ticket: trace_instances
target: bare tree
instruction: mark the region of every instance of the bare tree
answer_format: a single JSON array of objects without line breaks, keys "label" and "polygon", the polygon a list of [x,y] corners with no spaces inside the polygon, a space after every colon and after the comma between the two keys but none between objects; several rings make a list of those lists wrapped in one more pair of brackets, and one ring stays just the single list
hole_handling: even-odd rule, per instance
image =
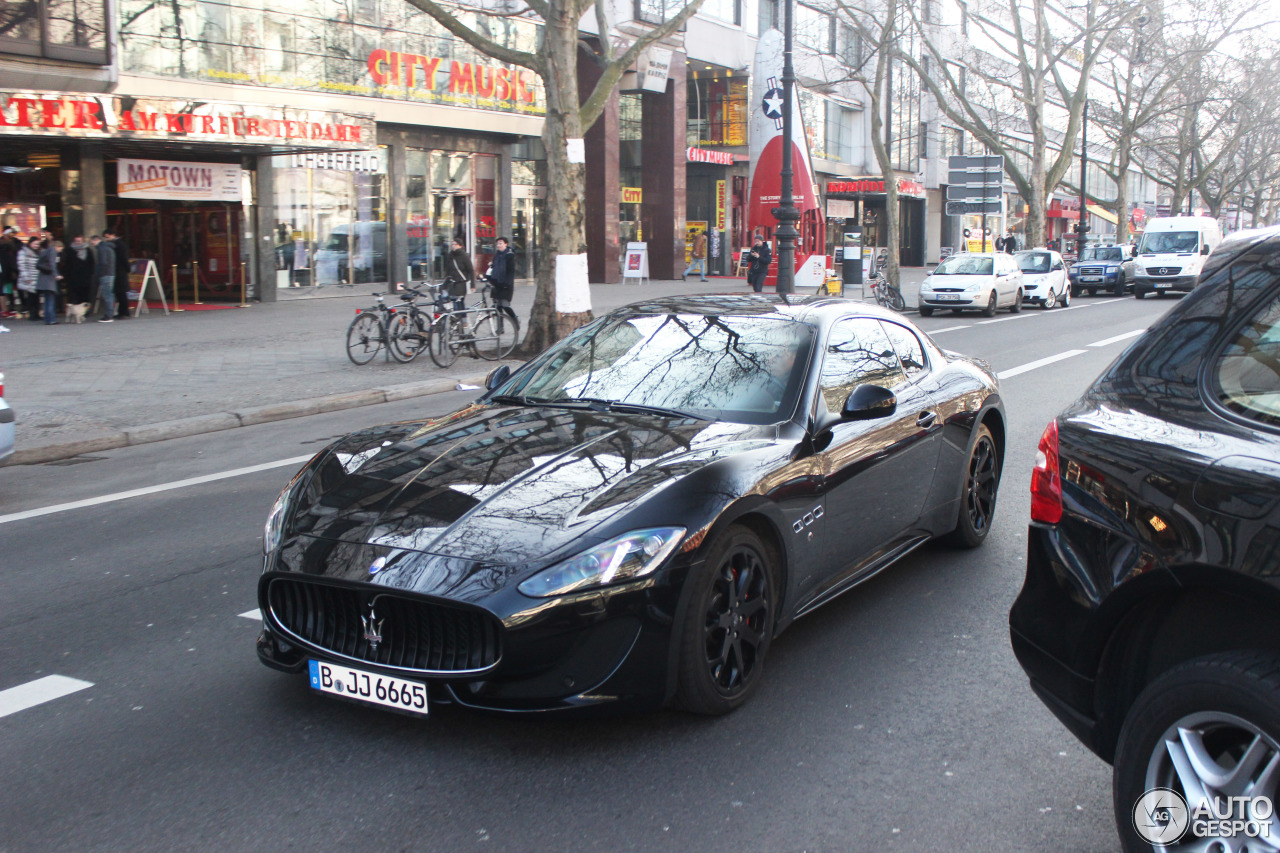
[{"label": "bare tree", "polygon": [[1110,51],[1113,42],[1141,12],[1141,5],[1087,0],[1067,6],[1056,0],[1001,0],[965,13],[970,36],[964,37],[953,28],[930,25],[913,15],[928,64],[900,50],[898,56],[913,66],[947,117],[996,154],[1004,156],[1006,173],[1028,205],[1027,245],[1043,245],[1045,238],[1047,200],[1071,167],[1090,80],[1097,62]]},{"label": "bare tree", "polygon": [[[546,92],[547,110],[542,136],[547,158],[547,211],[543,231],[543,256],[549,260],[538,268],[536,297],[522,351],[535,354],[592,318],[591,311],[561,311],[557,304],[557,281],[586,292],[585,185],[583,165],[569,161],[568,140],[581,140],[601,114],[623,74],[635,64],[643,50],[678,31],[700,8],[703,0],[691,0],[664,23],[639,36],[619,54],[611,42],[606,0],[512,0],[504,5],[503,16],[518,15],[540,19],[545,29],[534,52],[513,49],[462,22],[451,8],[430,0],[405,0],[437,21],[448,31],[490,57],[535,71],[542,79]],[[602,69],[598,81],[585,99],[580,98],[578,60],[583,47]],[[587,45],[581,38],[580,21],[594,6],[600,39]],[[480,20],[498,15],[479,10]]]}]

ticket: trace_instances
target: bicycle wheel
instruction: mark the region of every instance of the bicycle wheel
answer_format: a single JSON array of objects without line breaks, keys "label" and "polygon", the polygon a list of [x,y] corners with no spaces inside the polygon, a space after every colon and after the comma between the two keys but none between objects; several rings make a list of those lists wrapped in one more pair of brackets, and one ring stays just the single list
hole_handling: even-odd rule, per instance
[{"label": "bicycle wheel", "polygon": [[899,289],[892,287],[887,287],[888,307],[895,311],[900,312],[904,311],[906,306],[904,298]]},{"label": "bicycle wheel", "polygon": [[398,313],[392,318],[388,332],[388,343],[392,357],[402,363],[411,362],[420,354],[428,336],[420,327],[421,317]]},{"label": "bicycle wheel", "polygon": [[480,314],[472,327],[472,345],[477,355],[486,360],[496,360],[504,358],[510,354],[515,347],[519,336],[519,325],[516,320],[496,309],[490,309]]},{"label": "bicycle wheel", "polygon": [[453,339],[451,331],[452,324],[447,314],[436,319],[429,328],[428,332],[427,345],[431,359],[438,367],[445,368],[450,366],[456,361],[458,344]]},{"label": "bicycle wheel", "polygon": [[350,360],[357,365],[367,364],[380,352],[386,339],[386,330],[380,318],[374,313],[362,313],[355,317],[348,329],[347,338],[347,353]]}]

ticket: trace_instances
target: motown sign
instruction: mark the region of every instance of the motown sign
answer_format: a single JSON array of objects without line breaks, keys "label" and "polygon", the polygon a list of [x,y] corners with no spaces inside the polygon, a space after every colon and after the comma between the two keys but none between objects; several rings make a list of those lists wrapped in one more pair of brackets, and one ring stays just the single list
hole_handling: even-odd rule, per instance
[{"label": "motown sign", "polygon": [[294,149],[367,149],[376,144],[376,126],[370,116],[295,108],[217,102],[77,93],[59,94],[0,91],[0,135],[14,135],[88,139],[116,139],[212,143]]}]

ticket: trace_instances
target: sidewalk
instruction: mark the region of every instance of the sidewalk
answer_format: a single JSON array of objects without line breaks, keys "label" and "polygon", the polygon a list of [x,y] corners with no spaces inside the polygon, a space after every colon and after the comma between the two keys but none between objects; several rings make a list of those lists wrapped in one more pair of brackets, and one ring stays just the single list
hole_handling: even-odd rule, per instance
[{"label": "sidewalk", "polygon": [[[49,327],[21,319],[4,322],[11,331],[0,335],[0,372],[4,373],[4,397],[16,411],[16,452],[8,464],[46,462],[97,451],[452,390],[459,381],[477,386],[494,363],[463,357],[448,370],[437,369],[426,355],[407,365],[379,358],[364,367],[351,364],[345,353],[345,333],[356,309],[370,306],[375,285],[362,285],[238,309],[191,311],[166,316],[159,310],[125,321]],[[742,279],[714,278],[709,282],[654,281],[641,285],[592,285],[592,305],[597,315],[640,299],[673,295],[747,291]],[[523,319],[529,315],[535,289],[531,285],[517,287],[513,306]],[[911,308],[918,290],[917,270],[903,270],[903,291]]]}]

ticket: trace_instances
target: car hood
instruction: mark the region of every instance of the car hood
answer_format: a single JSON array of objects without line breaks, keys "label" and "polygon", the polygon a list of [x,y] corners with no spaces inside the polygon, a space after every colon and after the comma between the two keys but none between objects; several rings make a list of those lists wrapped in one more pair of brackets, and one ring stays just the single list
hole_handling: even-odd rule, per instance
[{"label": "car hood", "polygon": [[775,440],[776,428],[636,414],[613,414],[550,408],[513,408],[477,404],[439,419],[381,427],[345,436],[314,463],[311,477],[302,479],[291,504],[285,535],[373,546],[381,553],[411,551],[494,565],[527,566],[588,544],[582,540],[605,521],[720,457]]},{"label": "car hood", "polygon": [[975,284],[988,285],[992,282],[993,275],[963,275],[959,274],[949,275],[935,275],[930,276],[925,282],[925,288],[964,288]]}]

